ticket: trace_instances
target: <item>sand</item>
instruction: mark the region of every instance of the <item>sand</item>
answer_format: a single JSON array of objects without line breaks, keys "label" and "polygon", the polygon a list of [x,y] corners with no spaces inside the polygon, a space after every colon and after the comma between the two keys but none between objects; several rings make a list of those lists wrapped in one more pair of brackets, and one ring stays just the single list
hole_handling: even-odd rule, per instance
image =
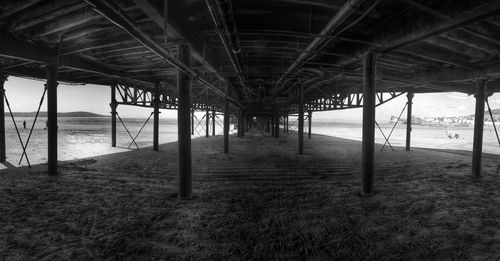
[{"label": "sand", "polygon": [[185,201],[176,198],[177,143],[162,144],[158,153],[149,148],[60,163],[60,177],[48,177],[43,164],[30,169],[23,167],[0,171],[0,259],[45,260],[71,259],[76,260],[100,259],[157,260],[173,259],[184,260],[270,260],[274,259],[333,260],[491,259],[500,260],[500,176],[496,172],[499,155],[485,155],[483,159],[483,177],[477,180],[470,177],[471,152],[417,149],[407,152],[396,146],[396,152],[387,151],[376,154],[376,194],[372,197],[358,197],[361,143],[355,141],[313,134],[312,140],[305,140],[305,155],[296,155],[296,137],[230,137],[230,154],[222,154],[223,138],[219,137],[193,139],[193,199]]}]

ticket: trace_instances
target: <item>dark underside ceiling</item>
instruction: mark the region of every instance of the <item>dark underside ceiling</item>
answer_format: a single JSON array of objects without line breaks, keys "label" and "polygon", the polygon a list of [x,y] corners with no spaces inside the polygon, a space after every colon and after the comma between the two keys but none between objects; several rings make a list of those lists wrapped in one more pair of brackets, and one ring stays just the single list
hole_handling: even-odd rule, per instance
[{"label": "dark underside ceiling", "polygon": [[[191,75],[193,101],[219,109],[224,101],[224,87],[230,85],[232,103],[249,112],[260,113],[290,108],[298,103],[300,87],[304,89],[304,101],[311,104],[328,99],[341,99],[362,92],[363,58],[368,52],[377,52],[377,90],[381,92],[431,92],[454,91],[473,93],[477,79],[488,79],[488,91],[493,92],[499,90],[500,64],[500,1],[494,0],[459,1],[455,0],[350,0],[172,0],[168,1],[140,0],[23,0],[1,0],[0,5],[0,69],[4,74],[38,78],[45,78],[45,68],[48,63],[59,66],[58,81],[77,83],[116,84],[151,91],[155,83],[160,82],[164,101],[175,101],[178,70]],[[191,48],[190,64],[179,63],[177,55],[177,46],[186,42]]]}]

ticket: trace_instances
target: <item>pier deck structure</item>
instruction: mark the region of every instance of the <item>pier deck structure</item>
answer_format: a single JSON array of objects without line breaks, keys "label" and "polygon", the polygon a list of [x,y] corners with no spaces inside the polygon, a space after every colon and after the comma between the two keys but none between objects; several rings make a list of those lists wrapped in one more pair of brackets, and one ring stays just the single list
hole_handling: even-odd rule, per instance
[{"label": "pier deck structure", "polygon": [[[237,121],[240,138],[253,124],[270,131],[278,139],[281,125],[288,126],[288,115],[299,115],[297,153],[304,153],[304,120],[306,111],[310,122],[313,112],[363,107],[363,138],[360,165],[361,195],[374,195],[374,174],[377,163],[374,158],[375,107],[406,93],[411,105],[413,94],[455,91],[476,95],[476,117],[471,176],[481,177],[482,134],[484,103],[489,95],[499,90],[500,67],[499,56],[500,2],[493,0],[471,1],[428,1],[406,0],[378,1],[352,0],[325,1],[295,0],[274,1],[254,0],[229,1],[217,0],[174,1],[132,0],[84,0],[52,1],[32,0],[25,1],[8,0],[0,2],[0,95],[5,96],[4,85],[9,76],[15,76],[46,79],[48,106],[48,174],[57,176],[57,98],[57,83],[108,85],[111,89],[112,132],[113,146],[116,140],[116,112],[122,104],[155,108],[155,146],[159,143],[157,118],[160,109],[178,109],[179,137],[179,198],[191,198],[192,189],[191,134],[193,130],[192,110],[207,111],[206,129],[209,129],[208,111],[224,113],[224,145],[221,153],[230,153],[229,134],[230,114]],[[4,106],[0,96],[0,160],[5,161]],[[411,125],[408,129],[406,150],[410,150]],[[411,108],[406,118],[411,119]]]}]

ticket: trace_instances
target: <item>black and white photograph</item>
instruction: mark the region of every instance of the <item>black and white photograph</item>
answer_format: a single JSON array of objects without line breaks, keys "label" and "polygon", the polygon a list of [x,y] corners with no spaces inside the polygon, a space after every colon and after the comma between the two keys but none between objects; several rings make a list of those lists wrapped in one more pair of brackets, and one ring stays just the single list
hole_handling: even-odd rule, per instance
[{"label": "black and white photograph", "polygon": [[500,260],[500,0],[0,0],[0,260],[311,260]]}]

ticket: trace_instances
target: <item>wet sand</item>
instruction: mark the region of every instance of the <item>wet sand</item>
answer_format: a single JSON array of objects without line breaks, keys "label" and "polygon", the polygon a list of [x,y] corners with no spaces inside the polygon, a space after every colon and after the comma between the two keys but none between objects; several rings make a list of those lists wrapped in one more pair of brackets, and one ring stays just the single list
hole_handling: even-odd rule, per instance
[{"label": "wet sand", "polygon": [[12,168],[0,171],[0,259],[56,260],[61,259],[126,259],[135,260],[168,259],[219,260],[224,259],[259,260],[282,259],[338,260],[477,259],[500,259],[500,174],[495,174],[500,156],[487,154],[483,159],[483,176],[479,181],[470,177],[471,152],[417,149],[407,152],[396,146],[396,152],[385,151],[376,155],[375,195],[371,197],[358,197],[361,142],[313,134],[313,139],[305,140],[305,155],[296,155],[296,136],[276,138],[266,137],[230,138],[230,154],[223,155],[223,137],[193,138],[193,181],[194,199],[186,201],[177,199],[177,143],[162,144],[158,153],[148,148],[60,163],[60,177],[48,177],[43,166]]}]

